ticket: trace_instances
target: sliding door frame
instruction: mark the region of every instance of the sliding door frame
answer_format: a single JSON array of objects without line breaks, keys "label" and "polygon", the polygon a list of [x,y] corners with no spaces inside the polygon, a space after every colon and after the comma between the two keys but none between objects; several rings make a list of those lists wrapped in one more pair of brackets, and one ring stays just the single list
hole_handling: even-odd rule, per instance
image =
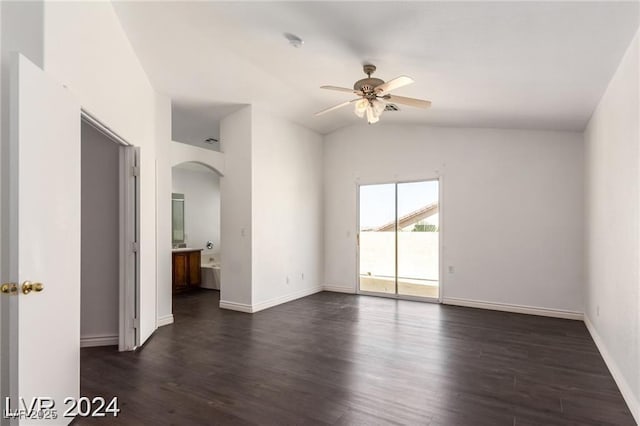
[{"label": "sliding door frame", "polygon": [[[356,254],[355,258],[356,264],[356,279],[355,284],[356,294],[403,300],[408,300],[432,303],[442,303],[444,296],[444,258],[443,231],[444,227],[443,202],[443,176],[438,176],[419,179],[387,181],[356,182],[356,245],[355,250]],[[398,185],[408,183],[433,182],[438,181],[438,250],[438,297],[436,298],[402,295],[398,293],[397,271],[398,259]],[[364,291],[360,290],[360,189],[362,186],[379,185],[387,185],[389,184],[395,185],[395,217],[396,221],[395,240],[395,294]]]}]

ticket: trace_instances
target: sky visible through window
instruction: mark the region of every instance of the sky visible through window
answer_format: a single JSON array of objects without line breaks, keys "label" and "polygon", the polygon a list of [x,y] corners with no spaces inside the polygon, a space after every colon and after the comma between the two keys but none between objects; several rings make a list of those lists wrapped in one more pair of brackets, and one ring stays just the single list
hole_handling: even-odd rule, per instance
[{"label": "sky visible through window", "polygon": [[[395,219],[395,184],[379,184],[377,185],[364,185],[360,186],[360,229],[374,228],[390,222]],[[398,215],[402,216],[438,201],[438,181],[422,181],[424,182],[398,183]]]}]

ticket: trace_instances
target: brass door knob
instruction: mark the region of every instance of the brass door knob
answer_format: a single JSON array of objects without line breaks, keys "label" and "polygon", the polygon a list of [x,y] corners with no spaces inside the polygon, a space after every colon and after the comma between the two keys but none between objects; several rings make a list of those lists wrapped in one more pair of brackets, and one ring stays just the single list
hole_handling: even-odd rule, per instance
[{"label": "brass door knob", "polygon": [[17,293],[18,289],[17,284],[13,283],[3,283],[0,287],[0,293],[4,294],[8,294],[12,295]]},{"label": "brass door knob", "polygon": [[43,290],[43,284],[39,283],[33,283],[29,281],[25,281],[22,285],[22,293],[26,295],[33,291],[38,292],[44,291]]}]

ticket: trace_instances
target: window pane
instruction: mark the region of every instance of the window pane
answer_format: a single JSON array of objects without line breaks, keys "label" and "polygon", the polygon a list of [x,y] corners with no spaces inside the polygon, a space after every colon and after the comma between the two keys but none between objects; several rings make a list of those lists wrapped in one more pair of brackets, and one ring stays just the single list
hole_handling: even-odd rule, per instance
[{"label": "window pane", "polygon": [[359,283],[361,291],[395,294],[395,184],[360,186],[360,211],[359,248],[360,270]]},{"label": "window pane", "polygon": [[398,200],[398,293],[404,295],[437,298],[439,294],[439,226],[438,181],[427,181],[423,182],[402,183],[397,186]]}]

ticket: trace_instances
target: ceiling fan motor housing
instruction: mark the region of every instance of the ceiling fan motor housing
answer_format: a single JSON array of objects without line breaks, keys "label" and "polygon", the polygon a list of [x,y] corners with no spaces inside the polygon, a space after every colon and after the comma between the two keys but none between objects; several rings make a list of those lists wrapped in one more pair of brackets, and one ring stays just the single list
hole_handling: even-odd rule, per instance
[{"label": "ceiling fan motor housing", "polygon": [[384,83],[384,81],[378,78],[372,78],[371,75],[376,70],[376,66],[371,64],[364,64],[363,69],[364,73],[367,74],[367,78],[359,80],[354,84],[354,90],[358,91],[362,91],[365,95],[369,95],[373,94],[376,87]]},{"label": "ceiling fan motor housing", "polygon": [[364,79],[358,80],[354,85],[354,90],[361,91],[366,94],[374,92],[374,89],[378,86],[384,83],[384,81],[378,78],[373,78],[369,77]]}]

